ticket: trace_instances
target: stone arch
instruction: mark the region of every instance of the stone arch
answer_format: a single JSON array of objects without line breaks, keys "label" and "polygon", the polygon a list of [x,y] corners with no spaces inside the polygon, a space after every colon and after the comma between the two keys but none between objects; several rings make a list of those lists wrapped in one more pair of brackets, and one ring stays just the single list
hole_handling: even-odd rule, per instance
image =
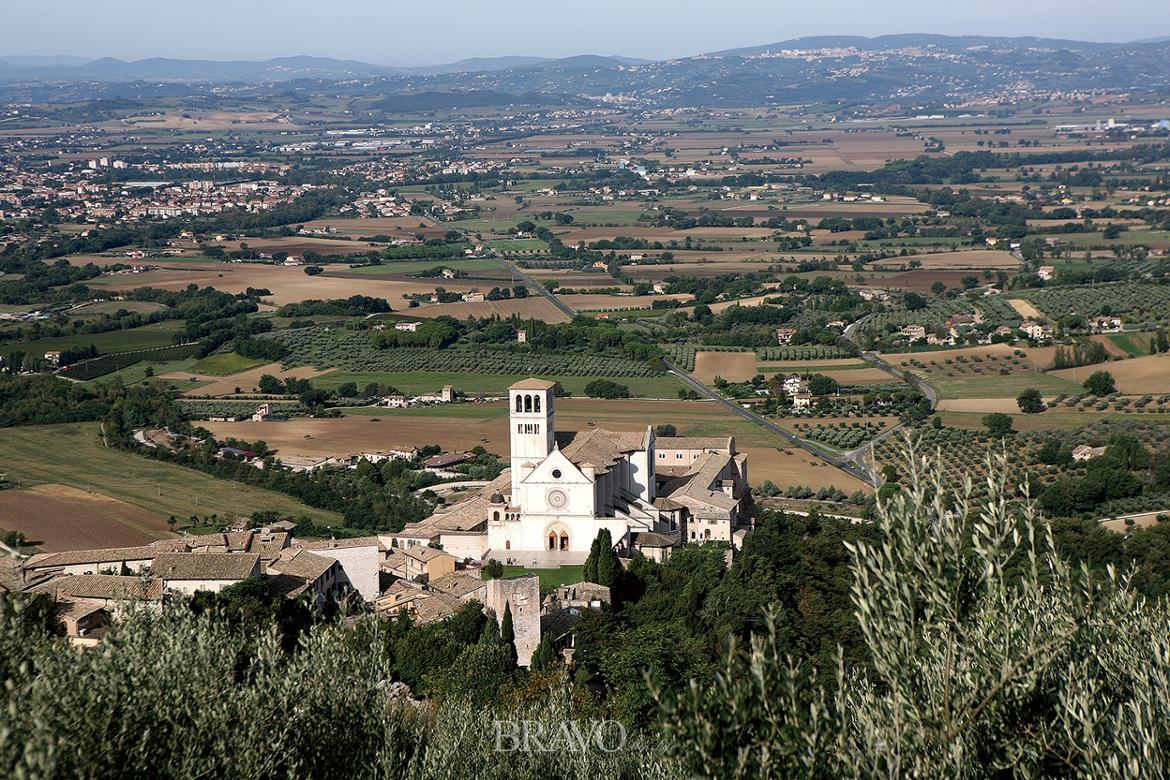
[{"label": "stone arch", "polygon": [[541,409],[541,399],[539,395],[534,396],[534,412],[540,413]]},{"label": "stone arch", "polygon": [[517,394],[515,398],[515,412],[523,412],[523,401],[521,395]]},{"label": "stone arch", "polygon": [[545,535],[545,542],[547,551],[566,551],[570,549],[570,544],[571,538],[567,529],[563,524],[558,523],[549,526],[546,530]]},{"label": "stone arch", "polygon": [[524,395],[524,412],[532,412],[532,395]]}]

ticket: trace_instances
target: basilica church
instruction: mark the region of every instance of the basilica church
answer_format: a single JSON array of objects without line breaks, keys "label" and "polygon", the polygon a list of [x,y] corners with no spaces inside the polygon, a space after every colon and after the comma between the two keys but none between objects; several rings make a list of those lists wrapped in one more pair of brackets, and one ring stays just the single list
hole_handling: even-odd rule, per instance
[{"label": "basilica church", "polygon": [[598,533],[606,528],[619,551],[630,554],[636,550],[661,561],[678,544],[716,540],[735,543],[744,531],[747,494],[747,456],[736,452],[733,438],[656,437],[651,426],[640,432],[616,432],[599,428],[557,432],[555,425],[555,382],[526,378],[508,388],[510,467],[476,496],[444,508],[397,535],[404,544],[438,544],[459,558],[511,560],[526,564],[537,553],[538,560],[574,563],[584,559]]}]

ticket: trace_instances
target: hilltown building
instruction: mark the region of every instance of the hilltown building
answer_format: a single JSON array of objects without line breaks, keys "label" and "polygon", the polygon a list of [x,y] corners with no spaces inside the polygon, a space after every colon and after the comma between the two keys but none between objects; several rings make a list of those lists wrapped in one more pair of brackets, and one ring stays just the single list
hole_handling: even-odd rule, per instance
[{"label": "hilltown building", "polygon": [[403,545],[436,544],[456,556],[483,559],[577,563],[586,557],[599,532],[607,529],[616,547],[625,554],[638,550],[660,560],[681,543],[708,540],[732,541],[736,530],[743,524],[748,497],[747,456],[736,452],[733,439],[656,438],[649,425],[644,432],[616,432],[597,428],[576,432],[556,432],[554,382],[528,378],[509,387],[510,468],[475,496],[446,508],[396,535]]}]

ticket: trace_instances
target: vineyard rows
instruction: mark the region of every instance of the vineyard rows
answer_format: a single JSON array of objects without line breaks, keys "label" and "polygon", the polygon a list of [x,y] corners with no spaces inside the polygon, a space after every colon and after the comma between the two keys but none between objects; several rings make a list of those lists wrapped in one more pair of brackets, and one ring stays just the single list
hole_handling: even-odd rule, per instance
[{"label": "vineyard rows", "polygon": [[162,362],[190,357],[194,352],[196,345],[186,344],[147,350],[107,354],[96,358],[71,365],[59,372],[64,376],[81,381],[90,380],[134,365],[142,361]]},{"label": "vineyard rows", "polygon": [[853,356],[851,352],[836,345],[804,345],[802,346],[778,346],[761,348],[757,353],[758,357],[763,360],[774,361],[818,360],[826,360],[846,358]]},{"label": "vineyard rows", "polygon": [[1108,314],[1122,317],[1127,327],[1164,326],[1170,323],[1170,285],[1126,283],[1083,287],[1060,287],[1029,291],[1022,295],[1050,317],[1060,319],[1070,315],[1078,315],[1088,318]]},{"label": "vineyard rows", "polygon": [[[1014,487],[1029,483],[1034,497],[1043,485],[1056,480],[1064,473],[1083,474],[1083,464],[1073,464],[1069,469],[1035,463],[1037,451],[1047,443],[1054,440],[1067,449],[1086,443],[1105,445],[1114,434],[1126,433],[1134,436],[1153,452],[1160,452],[1170,445],[1170,430],[1164,425],[1135,418],[1123,421],[1099,421],[1074,429],[1066,428],[1015,433],[1003,442],[982,432],[946,427],[939,429],[928,427],[916,429],[915,435],[919,437],[918,455],[931,463],[941,462],[945,484],[952,490],[959,490],[965,477],[969,477],[977,494],[986,488],[986,454],[1007,452],[1008,485]],[[894,465],[900,474],[906,474],[906,464],[901,452],[903,442],[899,435],[876,444],[875,452],[878,470],[887,464]]]},{"label": "vineyard rows", "polygon": [[1010,323],[1021,323],[1022,317],[1010,303],[1002,296],[983,297],[974,302],[974,307],[982,312],[985,321],[993,324]]},{"label": "vineyard rows", "polygon": [[361,331],[329,331],[312,328],[281,331],[263,336],[279,341],[291,350],[284,362],[288,365],[311,365],[319,369],[334,368],[355,372],[381,372],[394,373],[420,371],[522,375],[534,374],[572,376],[646,377],[657,374],[644,362],[602,355],[525,353],[491,349],[487,347],[468,348],[454,347],[445,349],[403,348],[380,349],[374,345],[369,334]]},{"label": "vineyard rows", "polygon": [[911,324],[918,324],[930,328],[944,325],[951,316],[958,314],[970,314],[974,312],[973,307],[965,301],[955,300],[932,300],[925,308],[913,311],[901,307],[873,314],[863,327],[867,331],[879,337],[885,334],[887,324],[899,327]]},{"label": "vineyard rows", "polygon": [[877,437],[886,426],[884,420],[877,423],[868,422],[847,424],[843,423],[833,423],[826,425],[817,422],[816,426],[806,423],[797,423],[793,426],[801,436],[807,439],[820,442],[841,450],[852,450]]},{"label": "vineyard rows", "polygon": [[251,401],[220,401],[179,398],[176,402],[185,419],[194,420],[203,420],[213,417],[234,417],[238,418],[251,416],[265,403],[270,404],[274,413],[285,415],[290,415],[307,411],[300,403],[287,403]]}]

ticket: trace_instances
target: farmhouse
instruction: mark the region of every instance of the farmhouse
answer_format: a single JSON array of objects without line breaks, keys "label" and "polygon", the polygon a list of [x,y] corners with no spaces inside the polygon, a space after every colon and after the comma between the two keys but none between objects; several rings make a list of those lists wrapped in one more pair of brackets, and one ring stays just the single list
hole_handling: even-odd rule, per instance
[{"label": "farmhouse", "polygon": [[445,469],[465,462],[474,458],[474,454],[463,452],[465,453],[449,453],[432,456],[423,462],[424,467],[428,469]]},{"label": "farmhouse", "polygon": [[798,375],[790,375],[783,380],[783,391],[785,395],[792,396],[808,392],[809,386],[808,380],[803,378]]},{"label": "farmhouse", "polygon": [[1124,323],[1120,317],[1112,316],[1096,316],[1092,322],[1092,327],[1093,331],[1098,333],[1119,332],[1123,329]]},{"label": "farmhouse", "polygon": [[902,327],[900,330],[901,335],[912,341],[925,339],[927,334],[924,325],[911,324]]},{"label": "farmhouse", "polygon": [[1072,457],[1075,462],[1084,462],[1101,456],[1105,454],[1106,448],[1102,446],[1097,447],[1081,444],[1072,450]]},{"label": "farmhouse", "polygon": [[1031,339],[1037,341],[1048,339],[1052,337],[1053,332],[1051,326],[1037,323],[1026,323],[1021,326],[1021,330]]},{"label": "farmhouse", "polygon": [[509,387],[511,467],[476,496],[447,508],[422,522],[409,525],[397,536],[408,545],[437,542],[454,554],[480,558],[491,551],[498,560],[534,556],[568,564],[584,560],[599,532],[607,529],[616,547],[629,554],[638,548],[639,537],[649,548],[664,542],[668,548],[692,539],[730,539],[740,524],[747,493],[747,457],[735,451],[733,439],[670,439],[660,460],[653,429],[638,433],[593,429],[581,432],[555,432],[554,382],[528,378]]}]

